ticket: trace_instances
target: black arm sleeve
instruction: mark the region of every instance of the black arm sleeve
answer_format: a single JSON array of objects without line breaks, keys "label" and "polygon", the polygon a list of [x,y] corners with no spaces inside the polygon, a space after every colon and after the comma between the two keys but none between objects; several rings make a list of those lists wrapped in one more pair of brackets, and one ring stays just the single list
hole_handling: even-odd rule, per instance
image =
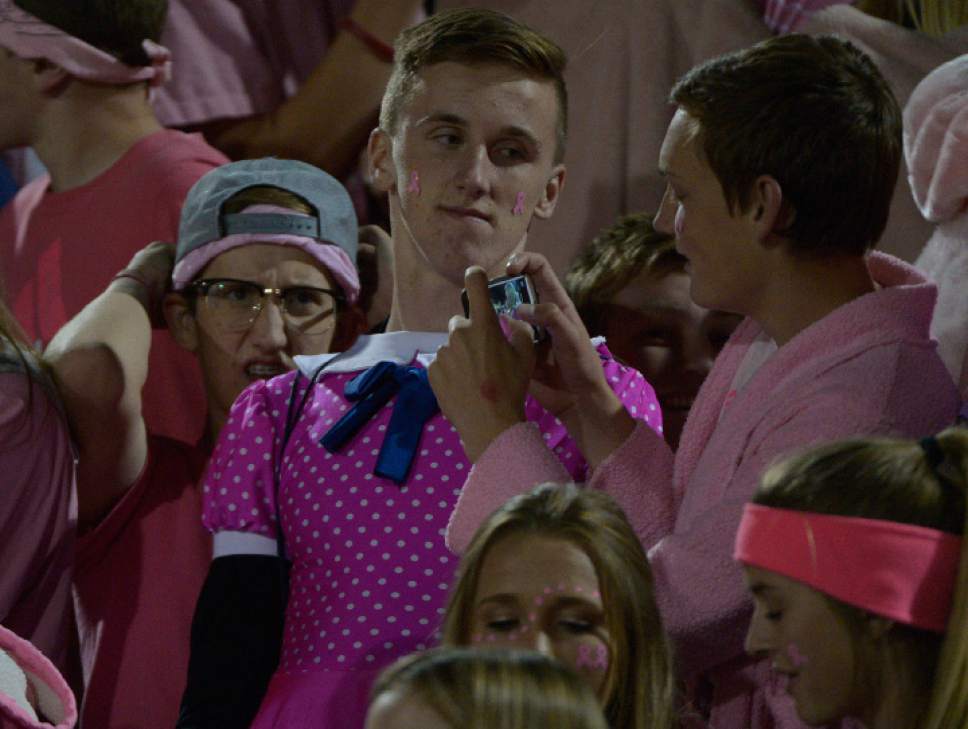
[{"label": "black arm sleeve", "polygon": [[191,631],[191,650],[187,681],[176,729],[246,729],[252,721],[260,705],[269,681],[279,662],[288,589],[289,563],[280,557],[253,555],[231,555],[213,560],[197,604]]}]

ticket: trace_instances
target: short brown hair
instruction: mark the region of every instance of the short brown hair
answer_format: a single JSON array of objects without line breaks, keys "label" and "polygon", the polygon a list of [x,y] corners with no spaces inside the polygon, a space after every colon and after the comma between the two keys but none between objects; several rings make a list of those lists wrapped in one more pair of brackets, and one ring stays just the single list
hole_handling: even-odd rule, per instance
[{"label": "short brown hair", "polygon": [[603,335],[602,307],[637,276],[644,269],[660,277],[670,273],[684,272],[687,259],[675,250],[675,237],[655,230],[651,214],[638,213],[621,217],[611,226],[603,230],[575,260],[565,278],[565,287],[591,336]]},{"label": "short brown hair", "polygon": [[778,181],[793,221],[778,233],[791,240],[794,252],[829,254],[862,255],[876,244],[885,228],[901,158],[902,115],[892,91],[870,58],[849,42],[832,36],[811,37],[792,34],[769,39],[752,47],[711,60],[689,71],[673,88],[670,99],[698,122],[697,141],[707,162],[719,180],[730,210],[748,211],[752,186],[758,175],[770,175]]},{"label": "short brown hair", "polygon": [[149,66],[151,62],[141,45],[144,40],[159,41],[167,12],[167,0],[13,0],[17,6],[43,21],[112,55],[125,64],[132,66]]},{"label": "short brown hair", "polygon": [[436,14],[419,24],[402,32],[395,41],[395,63],[381,106],[380,126],[391,135],[395,132],[400,109],[412,90],[416,76],[422,68],[444,62],[453,62],[467,65],[494,64],[507,66],[539,79],[553,82],[558,104],[555,162],[563,160],[567,135],[567,91],[563,74],[566,64],[566,55],[558,45],[538,32],[504,14],[484,9],[472,8],[444,11]]},{"label": "short brown hair", "polygon": [[492,546],[512,535],[529,534],[565,540],[582,550],[594,565],[599,582],[609,634],[611,660],[606,676],[603,702],[608,725],[616,729],[668,729],[674,725],[675,709],[674,702],[675,690],[671,652],[655,600],[652,574],[643,547],[620,507],[604,492],[580,488],[573,484],[544,484],[505,503],[478,528],[461,561],[444,620],[442,642],[446,645],[466,645],[471,642],[470,620],[483,564]]}]

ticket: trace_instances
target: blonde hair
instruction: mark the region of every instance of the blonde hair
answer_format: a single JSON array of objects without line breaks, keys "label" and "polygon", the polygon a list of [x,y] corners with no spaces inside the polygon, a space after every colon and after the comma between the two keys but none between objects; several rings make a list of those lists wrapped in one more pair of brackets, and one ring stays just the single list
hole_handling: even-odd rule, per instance
[{"label": "blonde hair", "polygon": [[558,107],[554,162],[563,160],[567,136],[567,93],[564,75],[566,56],[563,50],[551,40],[507,15],[482,8],[443,10],[400,34],[395,43],[394,66],[381,104],[380,127],[390,135],[396,132],[401,107],[412,92],[417,75],[423,68],[445,62],[452,62],[468,65],[495,64],[517,69],[526,75],[554,84]]},{"label": "blonde hair", "polygon": [[964,0],[859,0],[857,7],[867,13],[904,26],[913,28],[932,36],[941,36],[954,29],[968,23],[968,2]]},{"label": "blonde hair", "polygon": [[637,213],[621,217],[611,226],[603,230],[575,260],[565,277],[565,288],[592,336],[603,334],[604,325],[601,308],[643,270],[648,271],[658,277],[685,270],[686,258],[676,251],[674,237],[654,230],[652,214]]},{"label": "blonde hair", "polygon": [[555,661],[537,653],[488,649],[450,648],[437,649],[405,657],[386,669],[377,680],[371,695],[371,703],[384,694],[392,692],[415,696],[455,729],[493,729],[608,729],[594,692],[579,677]]},{"label": "blonde hair", "polygon": [[[896,649],[893,653],[916,665],[901,665],[912,683],[922,682],[928,695],[920,729],[968,729],[968,552],[966,495],[968,491],[968,429],[951,427],[934,438],[923,442],[894,439],[856,439],[823,446],[778,463],[767,471],[753,501],[763,505],[821,513],[872,518],[924,526],[962,536],[962,549],[951,613],[944,638],[906,625],[895,625],[890,632]],[[845,613],[862,611],[847,606]]]},{"label": "blonde hair", "polygon": [[623,512],[610,497],[601,492],[579,488],[573,484],[545,484],[508,501],[481,525],[463,556],[444,620],[443,643],[451,645],[467,645],[471,639],[471,620],[481,569],[490,548],[510,535],[531,534],[565,540],[577,546],[589,557],[597,573],[609,636],[611,660],[603,693],[605,714],[612,729],[666,729],[675,723],[675,689],[671,652],[654,597],[652,576],[644,550]]},{"label": "blonde hair", "polygon": [[268,185],[257,185],[242,190],[230,197],[222,206],[222,214],[240,213],[250,205],[273,205],[289,208],[297,212],[309,215],[317,214],[316,209],[300,196],[282,188]]}]

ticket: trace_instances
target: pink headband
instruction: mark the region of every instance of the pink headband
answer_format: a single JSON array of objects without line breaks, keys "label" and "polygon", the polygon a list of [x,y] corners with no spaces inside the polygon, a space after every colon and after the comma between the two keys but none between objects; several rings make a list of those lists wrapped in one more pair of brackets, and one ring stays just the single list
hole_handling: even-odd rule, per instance
[{"label": "pink headband", "polygon": [[841,601],[902,623],[941,633],[945,632],[953,599],[962,540],[956,535],[929,528],[884,520],[828,515],[747,504],[736,537],[734,557],[738,561],[775,572],[808,585]]},{"label": "pink headband", "polygon": [[[201,246],[190,252],[175,266],[172,277],[174,291],[182,290],[217,256],[231,249],[250,244],[272,244],[292,246],[303,250],[323,265],[341,287],[348,303],[355,303],[359,297],[360,285],[357,268],[348,255],[340,246],[305,236],[286,234],[239,233],[230,235]],[[246,207],[242,213],[280,213],[288,215],[300,215],[291,209],[279,206],[259,204]]]},{"label": "pink headband", "polygon": [[0,46],[5,47],[19,57],[28,60],[43,58],[59,66],[72,76],[91,82],[122,85],[147,80],[150,86],[157,87],[166,82],[170,76],[171,69],[170,53],[167,48],[146,39],[141,44],[151,62],[150,66],[130,66],[123,63],[110,54],[97,48],[46,23],[18,7],[10,0],[0,0]]}]

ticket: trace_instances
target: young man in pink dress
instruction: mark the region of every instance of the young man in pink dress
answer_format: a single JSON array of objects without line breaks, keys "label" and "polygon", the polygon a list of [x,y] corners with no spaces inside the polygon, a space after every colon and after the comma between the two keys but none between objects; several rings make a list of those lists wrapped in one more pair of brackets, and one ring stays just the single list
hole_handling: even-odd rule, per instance
[{"label": "young man in pink dress", "polygon": [[[442,538],[473,453],[466,453],[452,425],[440,414],[426,381],[426,368],[445,339],[449,319],[460,311],[465,269],[474,265],[480,276],[500,274],[510,255],[524,248],[531,221],[552,215],[565,177],[566,96],[561,74],[565,57],[554,43],[507,17],[484,10],[441,13],[402,34],[397,43],[396,66],[384,98],[380,124],[368,143],[374,181],[388,195],[395,257],[395,291],[386,334],[363,337],[345,354],[296,359],[301,372],[252,386],[236,402],[211,463],[206,483],[205,522],[214,533],[215,559],[197,611],[189,689],[185,727],[213,727],[248,721],[234,711],[239,697],[267,691],[253,727],[362,727],[370,685],[382,666],[434,642],[456,563]],[[259,562],[282,555],[293,561],[280,660],[268,688],[246,679],[248,655],[277,617],[258,607],[271,578],[255,583]],[[639,373],[619,366],[602,347],[594,354],[621,401],[650,427],[661,428],[654,392]],[[520,416],[534,423],[571,477],[584,478],[585,463],[556,413],[521,393]],[[532,335],[514,329],[517,344]]]},{"label": "young man in pink dress", "polygon": [[[518,315],[550,330],[556,366],[551,384],[570,399],[585,457],[594,468],[589,486],[606,490],[622,504],[649,553],[658,604],[696,707],[718,729],[800,726],[788,697],[771,682],[768,662],[745,656],[742,641],[752,607],[731,554],[733,534],[763,469],[778,457],[816,442],[861,434],[898,434],[919,438],[954,421],[959,397],[928,333],[937,290],[913,268],[889,256],[870,252],[884,229],[900,159],[901,123],[897,101],[871,61],[853,46],[837,38],[790,35],[768,41],[694,68],[671,91],[678,109],[664,141],[658,167],[669,183],[655,228],[677,235],[677,249],[689,259],[690,293],[697,304],[746,316],[717,359],[693,406],[676,453],[626,415],[600,375],[576,311],[540,256],[523,254],[509,268],[509,273],[531,272],[545,302]],[[521,362],[535,355],[525,348],[510,348],[489,334],[496,322],[484,311],[454,326],[449,347],[440,353],[431,376],[442,410],[452,418],[468,448],[482,454],[472,469],[450,526],[449,543],[459,552],[488,513],[511,496],[539,483],[564,477],[534,429],[512,414],[517,401],[505,396],[489,401],[472,396],[483,376],[507,383],[501,392],[512,394],[524,386]]]}]

